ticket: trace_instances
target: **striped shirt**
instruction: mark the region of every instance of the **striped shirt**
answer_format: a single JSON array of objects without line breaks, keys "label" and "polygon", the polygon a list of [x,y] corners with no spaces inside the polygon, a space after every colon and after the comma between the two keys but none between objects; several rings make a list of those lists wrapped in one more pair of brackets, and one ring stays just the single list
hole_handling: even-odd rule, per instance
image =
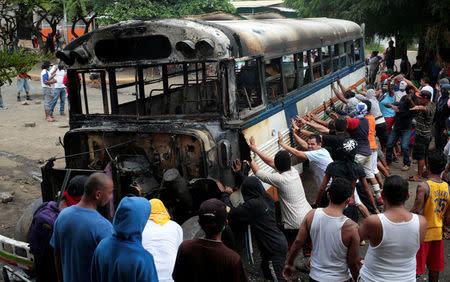
[{"label": "striped shirt", "polygon": [[255,174],[260,180],[277,188],[280,202],[281,212],[283,227],[286,229],[299,229],[303,219],[308,212],[312,209],[306,199],[304,189],[298,172],[295,168],[291,167],[291,169],[280,174],[279,172],[270,173],[259,170]]}]

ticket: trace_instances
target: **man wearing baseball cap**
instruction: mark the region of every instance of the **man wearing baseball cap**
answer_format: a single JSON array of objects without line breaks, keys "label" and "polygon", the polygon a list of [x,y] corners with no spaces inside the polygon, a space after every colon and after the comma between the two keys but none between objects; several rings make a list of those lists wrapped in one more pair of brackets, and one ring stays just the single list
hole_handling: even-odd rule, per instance
[{"label": "man wearing baseball cap", "polygon": [[205,201],[200,205],[199,214],[199,223],[202,229],[205,233],[205,237],[202,238],[184,241],[179,248],[172,276],[175,281],[248,281],[240,257],[237,253],[225,246],[221,240],[223,230],[227,224],[227,213],[225,204],[221,201],[217,199],[210,199]]},{"label": "man wearing baseball cap", "polygon": [[427,165],[427,169],[426,173],[429,174],[429,167],[427,163],[428,150],[431,139],[431,131],[433,119],[435,112],[435,104],[431,102],[431,94],[429,91],[423,90],[419,93],[416,93],[417,98],[418,96],[419,105],[413,107],[409,110],[417,111],[418,112],[416,120],[417,121],[416,128],[416,135],[413,150],[413,159],[417,160],[418,166],[418,171],[417,175],[410,177],[410,181],[422,181],[423,168],[426,163]]}]

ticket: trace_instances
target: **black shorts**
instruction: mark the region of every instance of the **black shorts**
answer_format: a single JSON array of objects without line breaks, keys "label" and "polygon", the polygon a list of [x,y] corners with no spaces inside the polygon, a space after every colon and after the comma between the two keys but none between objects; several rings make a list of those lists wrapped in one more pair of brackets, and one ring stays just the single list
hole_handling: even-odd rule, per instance
[{"label": "black shorts", "polygon": [[376,124],[375,131],[378,138],[382,147],[386,147],[387,142],[388,138],[388,131],[387,124],[384,122],[380,124]]},{"label": "black shorts", "polygon": [[431,136],[427,137],[417,135],[417,131],[416,134],[413,149],[413,159],[416,160],[421,160],[425,159],[428,155],[429,147],[429,145],[431,141]]}]

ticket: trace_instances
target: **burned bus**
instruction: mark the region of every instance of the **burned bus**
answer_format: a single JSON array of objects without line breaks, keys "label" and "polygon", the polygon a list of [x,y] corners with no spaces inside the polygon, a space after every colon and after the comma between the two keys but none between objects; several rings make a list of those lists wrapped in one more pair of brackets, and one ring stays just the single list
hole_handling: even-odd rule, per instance
[{"label": "burned bus", "polygon": [[[54,200],[58,192],[70,178],[77,174],[88,174],[94,171],[107,171],[115,181],[114,198],[103,214],[110,219],[122,197],[130,193],[163,200],[176,221],[181,224],[194,215],[202,201],[217,195],[216,179],[229,186],[235,185],[231,166],[233,159],[250,160],[250,151],[245,139],[255,135],[258,149],[273,157],[278,150],[277,133],[281,132],[290,145],[289,120],[318,108],[331,97],[330,81],[339,77],[345,85],[357,85],[364,77],[364,56],[363,31],[359,25],[349,21],[325,18],[277,19],[206,21],[183,19],[165,19],[123,22],[91,32],[73,41],[56,56],[67,66],[70,130],[64,135],[65,169],[55,168],[51,159],[42,169],[42,195],[44,201]],[[98,93],[92,94],[89,77],[96,80],[99,88]],[[262,170],[272,170],[259,159],[255,158]],[[128,73],[128,78],[120,78],[122,68]]]}]

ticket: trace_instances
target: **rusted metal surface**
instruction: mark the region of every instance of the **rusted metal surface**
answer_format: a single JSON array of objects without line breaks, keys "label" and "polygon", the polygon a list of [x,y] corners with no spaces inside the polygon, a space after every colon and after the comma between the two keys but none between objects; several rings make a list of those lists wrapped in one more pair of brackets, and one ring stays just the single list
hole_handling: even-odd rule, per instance
[{"label": "rusted metal surface", "polygon": [[[140,65],[149,65],[166,63],[206,61],[215,61],[246,56],[256,56],[263,54],[267,57],[303,50],[308,50],[340,41],[356,39],[362,37],[363,31],[356,23],[344,20],[324,18],[307,18],[303,19],[269,19],[209,21],[182,19],[166,19],[143,21],[132,21],[122,22],[87,34],[70,43],[63,52],[57,53],[57,57],[61,58],[72,68],[80,69],[119,66],[131,66],[135,64],[137,57]],[[200,48],[207,45],[209,48]]]}]

